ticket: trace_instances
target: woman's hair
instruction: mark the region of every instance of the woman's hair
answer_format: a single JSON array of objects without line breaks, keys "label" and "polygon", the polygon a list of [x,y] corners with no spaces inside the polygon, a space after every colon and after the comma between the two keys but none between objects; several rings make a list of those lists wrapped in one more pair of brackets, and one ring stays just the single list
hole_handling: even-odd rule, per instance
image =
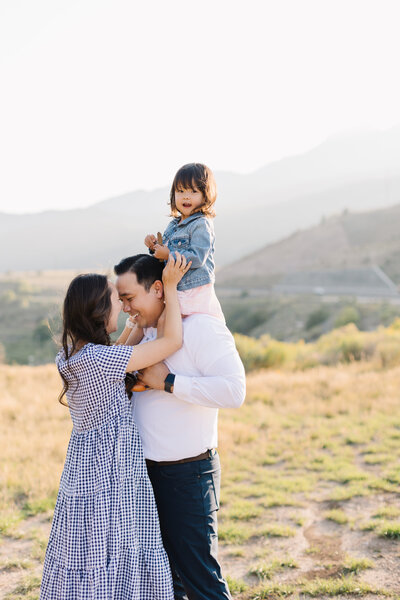
[{"label": "woman's hair", "polygon": [[[106,330],[106,326],[111,312],[111,290],[106,276],[97,274],[84,274],[76,277],[71,281],[64,300],[63,309],[63,322],[62,345],[67,361],[75,352],[79,343],[93,343],[97,344],[110,345],[110,337]],[[60,403],[65,404],[62,400],[69,387],[68,380],[61,374],[64,386],[59,398]]]},{"label": "woman's hair", "polygon": [[216,184],[213,173],[206,165],[199,163],[190,163],[181,167],[176,174],[173,181],[170,193],[171,216],[178,217],[180,214],[176,206],[175,199],[175,193],[179,188],[189,189],[195,187],[204,194],[204,203],[196,212],[201,212],[208,217],[215,217],[214,205],[216,200],[217,193]]}]

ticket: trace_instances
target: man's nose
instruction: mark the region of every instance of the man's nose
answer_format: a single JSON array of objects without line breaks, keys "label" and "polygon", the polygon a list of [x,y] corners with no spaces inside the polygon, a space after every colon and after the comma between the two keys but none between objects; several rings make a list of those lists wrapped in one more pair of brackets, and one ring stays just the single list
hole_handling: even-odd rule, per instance
[{"label": "man's nose", "polygon": [[128,304],[124,302],[122,308],[122,309],[125,313],[129,312],[130,308],[129,304]]}]

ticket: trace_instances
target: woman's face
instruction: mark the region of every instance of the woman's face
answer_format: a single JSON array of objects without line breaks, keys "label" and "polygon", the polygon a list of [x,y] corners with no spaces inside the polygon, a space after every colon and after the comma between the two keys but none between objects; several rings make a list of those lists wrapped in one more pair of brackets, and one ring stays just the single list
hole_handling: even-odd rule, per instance
[{"label": "woman's face", "polygon": [[111,290],[111,310],[108,322],[106,328],[107,333],[112,333],[116,331],[118,327],[118,317],[121,310],[121,304],[117,290],[113,283],[109,282],[109,286]]}]

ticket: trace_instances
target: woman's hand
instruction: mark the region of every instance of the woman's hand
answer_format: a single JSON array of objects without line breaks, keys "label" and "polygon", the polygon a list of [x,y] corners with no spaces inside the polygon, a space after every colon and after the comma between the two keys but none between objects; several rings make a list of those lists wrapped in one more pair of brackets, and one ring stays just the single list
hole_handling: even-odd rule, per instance
[{"label": "woman's hand", "polygon": [[189,270],[192,263],[191,260],[188,264],[185,257],[177,252],[173,253],[175,254],[171,253],[169,255],[168,261],[163,271],[162,278],[163,283],[165,287],[172,286],[176,286],[185,274]]}]

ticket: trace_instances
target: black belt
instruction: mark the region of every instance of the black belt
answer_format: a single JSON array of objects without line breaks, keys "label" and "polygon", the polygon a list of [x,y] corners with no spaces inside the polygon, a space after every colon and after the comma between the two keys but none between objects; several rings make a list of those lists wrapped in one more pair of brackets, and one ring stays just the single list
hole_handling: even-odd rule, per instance
[{"label": "black belt", "polygon": [[182,459],[173,461],[155,461],[150,459],[146,459],[147,466],[164,466],[180,464],[192,462],[209,458],[211,458],[217,454],[217,449],[211,449],[197,456]]}]

